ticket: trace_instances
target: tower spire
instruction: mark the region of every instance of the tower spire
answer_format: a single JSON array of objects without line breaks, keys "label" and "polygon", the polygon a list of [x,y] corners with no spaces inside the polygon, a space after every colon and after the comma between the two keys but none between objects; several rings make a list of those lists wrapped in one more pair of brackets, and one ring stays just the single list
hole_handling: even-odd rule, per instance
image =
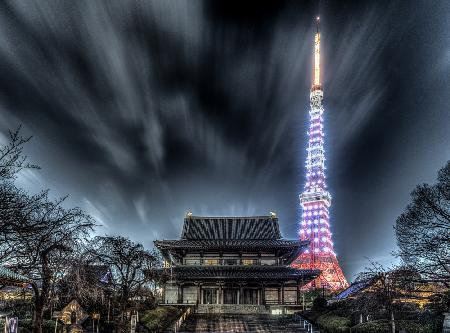
[{"label": "tower spire", "polygon": [[314,80],[312,89],[315,89],[320,87],[320,33],[319,28],[320,18],[318,15],[316,18],[316,29],[315,40],[314,61]]}]

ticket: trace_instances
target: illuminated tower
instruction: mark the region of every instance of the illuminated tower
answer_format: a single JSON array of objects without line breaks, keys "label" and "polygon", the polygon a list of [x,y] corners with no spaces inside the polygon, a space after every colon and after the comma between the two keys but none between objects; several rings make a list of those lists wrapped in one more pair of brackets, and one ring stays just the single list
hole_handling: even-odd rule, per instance
[{"label": "illuminated tower", "polygon": [[306,165],[306,182],[303,193],[299,196],[302,209],[302,217],[299,232],[300,240],[310,240],[310,246],[292,265],[297,268],[308,269],[321,269],[322,275],[307,286],[309,288],[324,288],[335,290],[346,288],[348,284],[335,255],[330,229],[329,209],[331,204],[331,196],[327,189],[326,183],[323,117],[324,110],[322,102],[323,98],[323,92],[320,77],[320,46],[319,17],[317,17],[317,29],[314,44],[314,77],[310,95],[308,142]]}]

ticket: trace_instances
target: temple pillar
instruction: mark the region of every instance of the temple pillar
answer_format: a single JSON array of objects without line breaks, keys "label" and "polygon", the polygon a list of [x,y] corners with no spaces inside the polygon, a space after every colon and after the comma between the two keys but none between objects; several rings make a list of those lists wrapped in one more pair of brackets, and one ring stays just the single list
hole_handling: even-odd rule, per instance
[{"label": "temple pillar", "polygon": [[261,301],[263,302],[260,302],[264,305],[266,304],[265,289],[265,285],[266,284],[262,283],[261,294]]},{"label": "temple pillar", "polygon": [[279,305],[281,301],[281,297],[280,293],[281,295],[280,287],[278,287],[277,290],[277,302]]},{"label": "temple pillar", "polygon": [[284,292],[284,283],[282,283],[281,288],[281,301],[283,305],[285,301]]},{"label": "temple pillar", "polygon": [[196,283],[197,287],[197,304],[202,304],[201,293],[201,283]]},{"label": "temple pillar", "polygon": [[240,283],[239,286],[237,297],[237,304],[241,304],[242,300],[242,294],[243,294],[242,292],[243,288],[242,290],[242,286]]},{"label": "temple pillar", "polygon": [[300,304],[300,285],[299,281],[295,281],[297,282],[296,289],[296,304]]},{"label": "temple pillar", "polygon": [[220,300],[222,288],[221,284],[218,284],[217,294],[216,299],[216,303],[219,304],[220,304]]},{"label": "temple pillar", "polygon": [[181,284],[177,284],[177,303],[179,304],[183,303],[182,294],[182,288]]}]

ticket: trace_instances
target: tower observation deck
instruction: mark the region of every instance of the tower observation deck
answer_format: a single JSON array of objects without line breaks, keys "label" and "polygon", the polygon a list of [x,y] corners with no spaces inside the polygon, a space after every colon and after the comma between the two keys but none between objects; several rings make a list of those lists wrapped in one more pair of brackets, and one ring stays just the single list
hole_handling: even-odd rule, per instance
[{"label": "tower observation deck", "polygon": [[316,279],[304,287],[308,289],[324,287],[331,290],[338,290],[348,287],[348,283],[339,265],[334,249],[330,227],[329,211],[331,204],[331,196],[327,189],[325,171],[325,157],[323,116],[324,112],[323,103],[323,92],[320,75],[320,44],[319,17],[317,17],[317,28],[314,41],[314,67],[313,82],[310,93],[310,101],[308,139],[306,165],[306,181],[303,192],[299,197],[302,210],[302,216],[299,231],[299,239],[310,241],[310,245],[291,265],[296,268],[307,269],[319,269],[323,273]]}]

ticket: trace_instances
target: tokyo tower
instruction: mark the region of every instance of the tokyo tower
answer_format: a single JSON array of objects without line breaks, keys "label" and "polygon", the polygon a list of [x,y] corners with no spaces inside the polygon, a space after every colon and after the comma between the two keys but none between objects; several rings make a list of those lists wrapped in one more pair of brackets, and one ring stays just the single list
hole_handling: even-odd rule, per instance
[{"label": "tokyo tower", "polygon": [[302,215],[299,236],[301,240],[310,240],[310,247],[302,253],[292,265],[296,268],[307,269],[318,269],[323,272],[317,279],[305,286],[306,289],[323,288],[335,291],[348,287],[348,283],[339,265],[334,251],[330,226],[329,210],[331,203],[331,196],[327,189],[325,171],[325,160],[323,115],[324,111],[323,104],[323,91],[320,78],[320,44],[319,17],[317,17],[317,30],[315,34],[314,49],[314,75],[310,96],[308,143],[306,163],[306,181],[303,193],[299,196],[302,209]]}]

